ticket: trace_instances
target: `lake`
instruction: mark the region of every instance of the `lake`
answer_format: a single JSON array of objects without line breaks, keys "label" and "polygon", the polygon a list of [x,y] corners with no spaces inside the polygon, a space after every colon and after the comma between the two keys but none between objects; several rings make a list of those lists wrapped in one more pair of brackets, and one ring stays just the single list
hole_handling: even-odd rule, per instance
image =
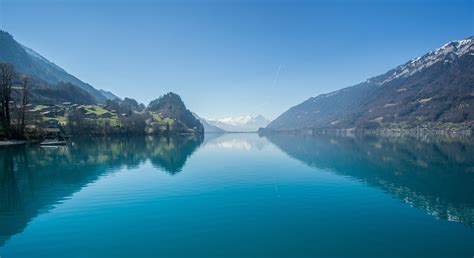
[{"label": "lake", "polygon": [[0,147],[0,257],[303,257],[381,257],[474,257],[474,141],[461,137],[408,136],[404,137],[271,135],[265,137],[254,134],[208,134],[204,137],[146,137],[75,139],[71,145],[56,148],[35,146]]}]

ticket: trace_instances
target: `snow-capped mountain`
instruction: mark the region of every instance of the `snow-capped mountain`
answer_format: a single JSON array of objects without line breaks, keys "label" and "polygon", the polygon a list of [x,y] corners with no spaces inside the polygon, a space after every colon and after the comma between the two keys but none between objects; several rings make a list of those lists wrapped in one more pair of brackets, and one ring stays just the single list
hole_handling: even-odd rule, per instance
[{"label": "snow-capped mountain", "polygon": [[204,132],[207,133],[224,133],[227,132],[223,129],[213,125],[209,123],[209,121],[201,117],[200,117],[195,113],[192,114],[200,121],[204,128]]},{"label": "snow-capped mountain", "polygon": [[270,121],[261,115],[253,116],[248,115],[246,116],[229,117],[218,119],[210,119],[206,120],[212,125],[216,126],[225,130],[229,132],[256,132],[260,128],[266,127]]},{"label": "snow-capped mountain", "polygon": [[443,124],[456,124],[460,127],[474,125],[474,36],[465,39],[452,41],[419,57],[413,59],[381,75],[369,79],[359,84],[329,93],[310,98],[302,103],[289,109],[268,125],[267,130],[272,131],[280,131],[314,129],[357,129],[398,128],[435,127],[444,128]]},{"label": "snow-capped mountain", "polygon": [[438,62],[451,63],[455,60],[467,54],[473,55],[472,51],[474,50],[474,37],[470,37],[462,40],[451,41],[440,47],[422,56],[416,58],[404,64],[399,66],[392,71],[387,78],[377,84],[383,84],[398,78],[405,78],[423,70],[430,67]]}]

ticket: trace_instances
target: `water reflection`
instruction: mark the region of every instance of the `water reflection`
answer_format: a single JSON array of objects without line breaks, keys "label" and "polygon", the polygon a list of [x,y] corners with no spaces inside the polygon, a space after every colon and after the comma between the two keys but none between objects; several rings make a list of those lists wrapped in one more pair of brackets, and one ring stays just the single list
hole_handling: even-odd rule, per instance
[{"label": "water reflection", "polygon": [[194,136],[182,136],[180,137],[160,137],[156,139],[152,137],[148,137],[145,151],[147,157],[155,167],[161,168],[173,175],[181,171],[187,160],[194,152],[203,141],[203,136],[196,137]]},{"label": "water reflection", "polygon": [[261,150],[269,144],[267,140],[258,136],[258,135],[250,133],[241,133],[243,134],[235,133],[229,133],[225,134],[207,134],[204,143],[205,146],[209,148],[229,150],[241,150],[245,151],[256,150]]},{"label": "water reflection", "polygon": [[461,222],[472,227],[474,222],[474,141],[470,139],[458,139],[434,137],[417,138],[413,137],[334,136],[268,135],[268,139],[288,155],[303,162],[309,166],[332,171],[339,174],[348,176],[361,180],[369,185],[381,188],[401,200],[424,210],[435,217],[448,220]]},{"label": "water reflection", "polygon": [[[359,234],[361,228],[329,227],[327,231],[319,231],[323,226],[336,224],[311,224],[315,214],[320,214],[322,219],[333,218],[339,225],[339,220],[344,221],[347,214],[339,213],[338,205],[347,205],[351,200],[316,187],[311,180],[315,179],[312,172],[282,155],[267,139],[253,134],[206,135],[206,139],[186,136],[163,138],[122,138],[76,139],[74,145],[57,148],[42,148],[38,146],[17,146],[0,149],[0,247],[13,235],[22,232],[31,220],[67,199],[87,185],[107,174],[114,173],[122,168],[141,167],[144,163],[153,165],[157,170],[144,169],[153,176],[162,171],[179,177],[166,177],[175,183],[182,178],[187,179],[182,183],[166,188],[166,181],[159,188],[164,192],[180,184],[184,193],[193,193],[197,189],[200,194],[189,194],[174,200],[164,198],[161,203],[153,202],[143,204],[142,216],[152,222],[168,224],[161,232],[175,232],[179,234],[201,228],[208,234],[206,230],[215,226],[216,218],[224,219],[209,239],[212,247],[217,240],[232,236],[239,238],[239,233],[263,239],[266,233],[270,233],[267,239],[277,239],[274,243],[267,243],[272,247],[284,242],[278,238],[283,227],[291,235],[302,235],[301,247],[296,236],[294,250],[302,250],[310,238],[322,241],[333,232],[348,232]],[[388,138],[370,137],[270,135],[268,139],[285,153],[307,165],[363,181],[369,186],[380,188],[404,202],[422,209],[438,218],[457,221],[473,227],[474,218],[474,144],[471,140],[438,138],[426,138],[422,139],[407,137]],[[202,145],[206,145],[195,158],[194,167],[180,174],[190,156]],[[274,197],[277,185],[272,177],[276,170],[280,173],[279,184],[290,194]],[[189,235],[187,246],[195,244],[209,250],[195,235]],[[328,214],[321,213],[318,208],[333,204],[334,213]],[[208,189],[208,184],[221,187],[222,191],[201,191]],[[170,242],[161,242],[167,247],[176,240],[177,235],[169,234]],[[288,162],[292,169],[300,169],[304,171],[295,171],[283,166],[275,169],[275,164],[281,165]],[[299,224],[287,219],[288,211],[298,219]],[[163,212],[161,221],[152,216],[156,210]],[[194,221],[185,213],[192,205]],[[229,248],[234,248],[235,241],[228,241]],[[210,216],[217,210],[223,211],[215,216]],[[323,194],[325,199],[318,201],[317,197]],[[132,178],[135,174],[121,173]],[[246,216],[248,212],[261,215]],[[154,231],[156,227],[151,230],[150,235],[161,231]],[[405,229],[397,234],[411,232]],[[173,201],[183,201],[179,206]],[[315,232],[322,232],[318,234],[303,236]],[[182,230],[175,230],[178,223]],[[110,235],[117,233],[111,230]]]},{"label": "water reflection", "polygon": [[177,136],[173,137],[147,137],[115,138],[75,139],[73,145],[60,147],[18,146],[4,147],[0,148],[0,215],[0,247],[13,235],[23,231],[30,220],[39,214],[50,209],[104,174],[113,172],[122,167],[132,168],[148,161],[153,165],[172,175],[181,171],[187,160],[203,141],[203,137],[187,136]]}]

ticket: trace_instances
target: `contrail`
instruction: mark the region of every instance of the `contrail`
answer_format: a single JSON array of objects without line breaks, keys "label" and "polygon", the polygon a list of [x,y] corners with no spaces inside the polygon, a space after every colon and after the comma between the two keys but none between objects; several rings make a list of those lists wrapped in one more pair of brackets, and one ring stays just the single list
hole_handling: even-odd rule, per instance
[{"label": "contrail", "polygon": [[275,87],[278,80],[279,75],[281,68],[281,63],[278,67],[276,74],[273,81],[272,88],[273,89]]},{"label": "contrail", "polygon": [[278,68],[274,77],[270,90],[270,92],[266,98],[266,100],[259,105],[258,104],[258,108],[262,108],[271,103],[272,99],[272,95],[278,81],[279,74],[282,66],[283,65],[279,64]]}]

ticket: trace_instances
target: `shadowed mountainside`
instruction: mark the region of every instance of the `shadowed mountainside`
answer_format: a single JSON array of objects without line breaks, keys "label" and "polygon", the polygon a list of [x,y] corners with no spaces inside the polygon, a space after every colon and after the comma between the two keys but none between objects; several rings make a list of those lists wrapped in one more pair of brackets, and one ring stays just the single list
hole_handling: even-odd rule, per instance
[{"label": "shadowed mountainside", "polygon": [[45,58],[31,49],[24,46],[19,43],[7,32],[0,30],[0,62],[3,62],[11,64],[20,72],[37,78],[51,84],[56,84],[60,82],[64,82],[73,84],[77,86],[92,95],[97,102],[103,102],[107,99],[117,97],[109,92],[103,93],[99,90],[68,73],[63,69]]},{"label": "shadowed mountainside", "polygon": [[404,129],[422,127],[441,129],[448,129],[455,126],[463,128],[472,127],[474,122],[474,38],[470,37],[464,40],[452,41],[439,48],[395,68],[382,75],[370,79],[357,85],[311,98],[283,113],[266,127],[266,131],[284,131],[314,129],[374,129],[383,128]]}]

